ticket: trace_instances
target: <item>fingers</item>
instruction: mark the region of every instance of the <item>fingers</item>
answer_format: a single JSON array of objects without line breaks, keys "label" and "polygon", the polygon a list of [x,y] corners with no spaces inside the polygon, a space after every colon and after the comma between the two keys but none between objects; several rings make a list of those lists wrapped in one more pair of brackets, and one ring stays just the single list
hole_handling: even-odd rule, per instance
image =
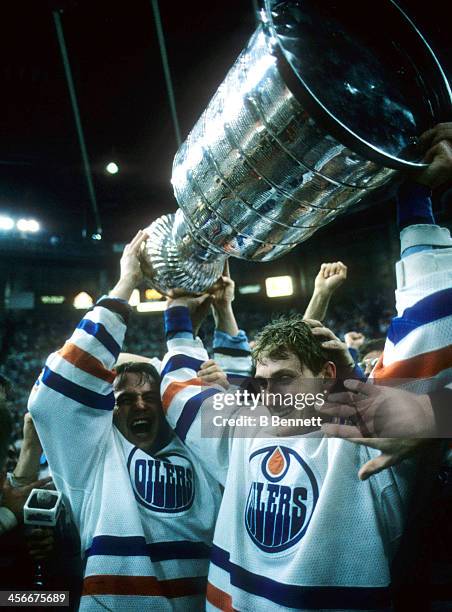
[{"label": "fingers", "polygon": [[192,299],[194,304],[198,307],[202,305],[206,305],[205,304],[207,301],[209,305],[212,303],[213,299],[211,295],[207,293],[205,293],[201,295],[190,299]]},{"label": "fingers", "polygon": [[204,384],[218,384],[225,388],[225,389],[229,388],[229,383],[225,374],[222,369],[213,359],[207,361],[202,364],[199,371],[197,372],[197,376],[201,379]]},{"label": "fingers", "polygon": [[28,490],[29,492],[34,488],[43,488],[48,484],[52,482],[52,478],[51,477],[47,477],[42,479],[37,480],[29,485],[24,486],[23,488],[24,490]]},{"label": "fingers", "polygon": [[451,148],[451,144],[445,140],[441,140],[441,141],[429,148],[425,154],[423,160],[426,163],[431,163],[437,158],[441,158],[442,156],[446,156],[450,154]]},{"label": "fingers", "polygon": [[330,340],[322,342],[321,347],[322,345],[322,348],[332,351],[330,350],[344,350],[344,345],[340,340],[336,339],[334,340]]},{"label": "fingers", "polygon": [[358,394],[353,393],[345,391],[346,392],[337,392],[329,394],[327,399],[327,403],[336,403],[345,404],[351,406],[356,410],[356,405],[361,398],[360,398]]},{"label": "fingers", "polygon": [[310,326],[311,328],[322,327],[323,327],[323,323],[322,323],[319,321],[312,319],[303,319],[303,322]]},{"label": "fingers", "polygon": [[311,331],[314,336],[326,338],[326,339],[331,340],[340,341],[330,329],[326,327],[322,326],[323,327],[315,327],[311,329]]},{"label": "fingers", "polygon": [[147,240],[149,238],[149,234],[144,230],[139,230],[131,246],[134,252],[138,252],[143,242]]},{"label": "fingers", "polygon": [[29,553],[32,558],[36,560],[44,559],[50,556],[54,550],[55,540],[53,533],[50,529],[42,529],[38,528],[33,530],[28,536],[28,543]]},{"label": "fingers", "polygon": [[419,140],[422,145],[431,147],[438,143],[442,140],[448,140],[452,141],[452,121],[447,123],[441,123],[437,125],[433,128],[426,131],[419,137]]},{"label": "fingers", "polygon": [[220,376],[224,376],[224,372],[222,370],[219,366],[212,366],[208,368],[206,368],[201,370],[197,373],[200,378],[207,379],[208,377],[222,375]]},{"label": "fingers", "polygon": [[201,370],[207,368],[211,367],[213,365],[217,365],[215,361],[212,359],[211,359],[201,364],[200,368]]},{"label": "fingers", "polygon": [[229,261],[230,260],[226,259],[224,266],[222,278],[226,277],[229,278],[230,278]]},{"label": "fingers", "polygon": [[337,269],[336,274],[337,274],[343,277],[344,279],[347,278],[347,274],[348,270],[347,266],[342,262],[340,261],[336,263]]},{"label": "fingers", "polygon": [[382,393],[382,389],[373,384],[354,379],[346,379],[343,384],[346,388],[356,393],[359,393],[365,396],[370,397],[379,395]]},{"label": "fingers", "polygon": [[352,417],[356,415],[357,411],[355,406],[349,404],[337,402],[333,403],[328,401],[322,406],[316,406],[316,411],[322,414],[331,415],[336,417],[345,418]]},{"label": "fingers", "polygon": [[371,476],[380,472],[400,462],[399,458],[393,455],[389,455],[384,453],[379,456],[369,461],[361,467],[358,473],[358,477],[362,480],[367,480]]},{"label": "fingers", "polygon": [[322,263],[320,268],[319,275],[326,279],[336,275],[339,275],[346,279],[347,273],[347,268],[343,262],[339,261],[338,262],[326,263]]},{"label": "fingers", "polygon": [[432,188],[438,187],[452,178],[452,146],[449,141],[443,140],[430,148],[425,155],[423,161],[430,165],[417,175],[416,180]]},{"label": "fingers", "polygon": [[212,372],[198,375],[200,379],[201,378],[204,383],[209,383],[218,381],[225,378],[224,374],[220,373],[222,372],[214,371],[216,372]]}]

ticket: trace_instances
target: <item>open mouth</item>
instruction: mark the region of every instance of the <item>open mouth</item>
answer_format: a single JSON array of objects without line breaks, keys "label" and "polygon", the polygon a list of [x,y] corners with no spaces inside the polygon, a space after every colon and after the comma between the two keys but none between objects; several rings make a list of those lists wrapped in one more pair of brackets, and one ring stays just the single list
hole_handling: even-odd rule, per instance
[{"label": "open mouth", "polygon": [[144,436],[149,435],[152,431],[152,422],[150,419],[142,418],[138,418],[131,422],[130,427],[132,433],[136,436]]}]

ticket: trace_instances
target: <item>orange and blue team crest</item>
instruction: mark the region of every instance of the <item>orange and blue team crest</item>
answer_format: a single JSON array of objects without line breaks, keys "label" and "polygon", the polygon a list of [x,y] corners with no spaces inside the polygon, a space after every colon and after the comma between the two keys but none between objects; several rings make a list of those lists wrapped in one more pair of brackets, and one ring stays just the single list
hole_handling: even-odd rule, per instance
[{"label": "orange and blue team crest", "polygon": [[250,488],[245,509],[245,524],[248,535],[262,551],[274,553],[288,549],[298,542],[305,534],[317,503],[319,492],[318,484],[313,472],[302,458],[294,449],[283,446],[268,446],[252,453],[249,460],[253,481]]}]

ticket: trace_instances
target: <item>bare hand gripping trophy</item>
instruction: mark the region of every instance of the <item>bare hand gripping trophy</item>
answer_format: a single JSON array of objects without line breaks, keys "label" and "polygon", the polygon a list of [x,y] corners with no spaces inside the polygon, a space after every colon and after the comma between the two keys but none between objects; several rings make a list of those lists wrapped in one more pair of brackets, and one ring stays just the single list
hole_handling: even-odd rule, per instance
[{"label": "bare hand gripping trophy", "polygon": [[416,27],[392,0],[382,1],[372,22],[349,3],[329,1],[265,0],[261,23],[174,158],[172,182],[179,207],[176,213],[158,218],[148,229],[150,236],[142,255],[142,270],[155,288],[166,295],[176,288],[186,292],[201,292],[213,284],[222,273],[225,259],[230,256],[256,261],[270,261],[283,255],[341,213],[395,178],[398,170],[422,168],[415,145],[417,135],[449,117],[452,98],[450,88],[435,55]]}]

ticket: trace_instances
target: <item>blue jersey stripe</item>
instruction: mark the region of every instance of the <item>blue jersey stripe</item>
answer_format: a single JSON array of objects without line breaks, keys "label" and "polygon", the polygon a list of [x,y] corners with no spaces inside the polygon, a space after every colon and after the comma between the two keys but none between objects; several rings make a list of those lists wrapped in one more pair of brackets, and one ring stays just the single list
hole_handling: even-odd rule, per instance
[{"label": "blue jersey stripe", "polygon": [[64,396],[88,407],[105,410],[113,410],[115,401],[114,395],[112,390],[108,395],[103,395],[87,389],[73,382],[54,372],[45,365],[42,378],[42,382],[48,387]]},{"label": "blue jersey stripe", "polygon": [[391,600],[389,587],[308,587],[284,584],[263,576],[250,572],[231,562],[229,553],[214,545],[212,551],[211,562],[229,573],[232,585],[254,595],[263,597],[279,605],[300,609],[319,609],[328,608],[352,610],[359,609],[372,609],[389,607]]},{"label": "blue jersey stripe", "polygon": [[104,325],[100,323],[95,323],[88,319],[82,319],[77,326],[78,329],[82,329],[87,333],[95,337],[113,356],[116,360],[121,350],[120,346],[106,329]]},{"label": "blue jersey stripe", "polygon": [[182,331],[192,333],[193,330],[191,318],[188,308],[184,306],[168,308],[164,313],[164,322],[165,332],[166,336],[175,334]]},{"label": "blue jersey stripe", "polygon": [[102,555],[111,556],[139,556],[150,557],[152,562],[181,559],[208,559],[210,556],[211,548],[203,542],[183,541],[177,541],[161,542],[146,544],[144,537],[134,536],[129,537],[109,536],[98,536],[93,539],[91,547],[86,552],[86,556]]},{"label": "blue jersey stripe", "polygon": [[194,372],[198,372],[203,362],[205,361],[197,359],[181,354],[176,354],[170,358],[161,372],[161,378],[162,378],[169,373],[177,370],[182,368],[186,368],[196,371]]},{"label": "blue jersey stripe", "polygon": [[181,440],[184,441],[188,432],[194,421],[201,405],[205,399],[219,393],[218,389],[214,388],[210,388],[199,393],[187,401],[177,422],[174,430]]},{"label": "blue jersey stripe", "polygon": [[448,288],[437,292],[418,301],[413,307],[406,308],[401,317],[395,317],[392,321],[388,333],[389,340],[395,344],[399,342],[411,332],[417,328],[445,317],[452,315],[452,288]]}]

